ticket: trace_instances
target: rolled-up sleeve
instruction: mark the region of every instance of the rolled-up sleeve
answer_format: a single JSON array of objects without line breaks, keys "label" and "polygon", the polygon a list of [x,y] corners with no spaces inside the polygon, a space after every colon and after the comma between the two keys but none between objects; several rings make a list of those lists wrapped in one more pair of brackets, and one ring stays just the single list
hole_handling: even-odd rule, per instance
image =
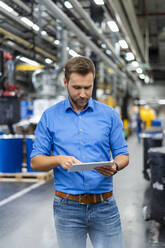
[{"label": "rolled-up sleeve", "polygon": [[123,154],[124,155],[128,155],[128,147],[123,134],[123,125],[119,115],[114,109],[112,112],[113,113],[111,121],[111,125],[110,140],[110,145],[113,158],[114,158],[119,155]]},{"label": "rolled-up sleeve", "polygon": [[50,134],[49,130],[47,126],[47,120],[46,115],[44,112],[36,128],[35,133],[35,140],[33,146],[33,148],[31,154],[31,158],[38,155],[45,155],[50,156],[51,152],[52,142],[52,138]]}]

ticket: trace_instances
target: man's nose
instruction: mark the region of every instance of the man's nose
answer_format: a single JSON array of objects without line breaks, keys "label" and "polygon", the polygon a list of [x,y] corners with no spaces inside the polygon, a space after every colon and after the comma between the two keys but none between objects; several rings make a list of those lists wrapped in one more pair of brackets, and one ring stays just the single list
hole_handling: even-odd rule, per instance
[{"label": "man's nose", "polygon": [[81,97],[85,97],[86,95],[85,89],[81,89],[80,96]]}]

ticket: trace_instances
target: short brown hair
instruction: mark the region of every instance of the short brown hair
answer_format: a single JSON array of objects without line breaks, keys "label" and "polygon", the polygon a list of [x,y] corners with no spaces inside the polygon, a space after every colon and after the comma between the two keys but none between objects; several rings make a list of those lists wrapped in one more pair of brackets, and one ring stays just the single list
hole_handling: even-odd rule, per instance
[{"label": "short brown hair", "polygon": [[92,72],[94,77],[95,77],[95,68],[94,64],[90,58],[83,56],[79,56],[77,57],[73,57],[67,61],[66,65],[65,66],[65,77],[67,82],[69,82],[71,73],[77,73],[83,75],[85,75],[91,72]]}]

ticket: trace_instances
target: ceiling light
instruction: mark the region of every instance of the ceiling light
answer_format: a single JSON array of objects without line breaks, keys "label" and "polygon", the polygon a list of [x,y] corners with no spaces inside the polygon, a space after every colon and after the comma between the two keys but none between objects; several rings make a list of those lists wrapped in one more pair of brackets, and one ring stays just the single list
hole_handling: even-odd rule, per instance
[{"label": "ceiling light", "polygon": [[46,58],[45,61],[47,64],[50,64],[54,61],[48,58]]},{"label": "ceiling light", "polygon": [[135,58],[133,53],[132,52],[128,52],[127,54],[126,52],[126,57],[124,58],[128,61],[134,60]]},{"label": "ceiling light", "polygon": [[42,32],[41,30],[41,34],[44,36],[48,35],[47,34],[47,32],[43,30]]},{"label": "ceiling light", "polygon": [[29,26],[32,27],[34,24],[32,21],[25,17],[21,17],[21,20]]},{"label": "ceiling light", "polygon": [[59,45],[60,41],[59,40],[55,40],[54,43],[55,45]]},{"label": "ceiling light", "polygon": [[18,59],[28,64],[33,65],[39,65],[39,63],[33,60],[29,59],[25,57],[17,57]]},{"label": "ceiling light", "polygon": [[103,49],[106,48],[106,44],[102,43],[101,46]]},{"label": "ceiling light", "polygon": [[75,57],[80,56],[78,53],[71,49],[70,48],[69,53],[72,57]]},{"label": "ceiling light", "polygon": [[140,74],[139,77],[140,79],[144,79],[145,77],[145,75],[144,74]]},{"label": "ceiling light", "polygon": [[38,30],[40,29],[38,25],[34,24],[31,20],[25,17],[22,17],[21,20],[26,24],[31,27],[36,31],[40,31]]},{"label": "ceiling light", "polygon": [[32,28],[36,31],[40,31],[38,30],[40,29],[38,25],[34,24],[33,24]]},{"label": "ceiling light", "polygon": [[73,7],[69,1],[65,1],[64,3],[65,7],[69,9],[73,8]]},{"label": "ceiling light", "polygon": [[130,64],[134,67],[138,67],[139,65],[140,64],[136,61],[134,61]]},{"label": "ceiling light", "polygon": [[107,49],[106,52],[106,54],[110,55],[111,54],[112,54],[111,50]]},{"label": "ceiling light", "polygon": [[94,0],[95,4],[100,5],[104,5],[104,0]]},{"label": "ceiling light", "polygon": [[10,41],[6,41],[6,45],[7,44],[11,46],[14,46],[16,44],[14,42],[9,40]]},{"label": "ceiling light", "polygon": [[116,23],[117,22],[112,21],[108,21],[107,23],[112,32],[119,32],[119,29]]},{"label": "ceiling light", "polygon": [[160,104],[164,104],[163,105],[165,104],[165,100],[163,99],[162,99],[158,100],[159,105]]},{"label": "ceiling light", "polygon": [[94,0],[94,2],[98,5],[104,5],[104,1],[102,0]]},{"label": "ceiling light", "polygon": [[1,7],[7,11],[9,12],[13,12],[11,13],[15,15],[18,16],[18,13],[13,10],[15,9],[13,9],[9,6],[3,2],[1,0],[0,3],[0,7]]},{"label": "ceiling light", "polygon": [[126,41],[124,40],[119,40],[119,44],[122,49],[128,49],[128,45]]},{"label": "ceiling light", "polygon": [[139,67],[136,69],[136,71],[139,75],[140,74],[144,71]]},{"label": "ceiling light", "polygon": [[150,81],[150,80],[149,76],[146,75],[144,80],[147,85]]}]

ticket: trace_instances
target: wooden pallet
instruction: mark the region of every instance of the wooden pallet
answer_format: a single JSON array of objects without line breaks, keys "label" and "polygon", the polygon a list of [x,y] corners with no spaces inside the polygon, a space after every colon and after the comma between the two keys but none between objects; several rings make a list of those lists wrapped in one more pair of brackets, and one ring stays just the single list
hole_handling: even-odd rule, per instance
[{"label": "wooden pallet", "polygon": [[53,178],[53,171],[48,171],[50,172],[29,172],[13,173],[0,173],[0,182],[29,182],[44,181],[51,180],[49,179]]}]

